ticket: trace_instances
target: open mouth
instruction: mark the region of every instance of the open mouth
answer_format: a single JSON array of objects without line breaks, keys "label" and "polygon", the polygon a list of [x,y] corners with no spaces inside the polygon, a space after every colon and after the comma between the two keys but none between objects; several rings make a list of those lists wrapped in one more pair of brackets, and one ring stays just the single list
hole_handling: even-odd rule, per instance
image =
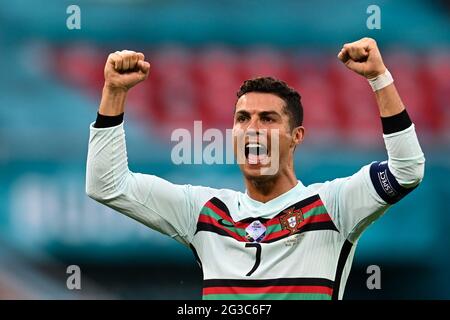
[{"label": "open mouth", "polygon": [[268,150],[266,146],[262,144],[258,143],[248,143],[246,144],[245,145],[245,156],[248,161],[248,163],[253,164],[262,163],[264,164],[268,159]]}]

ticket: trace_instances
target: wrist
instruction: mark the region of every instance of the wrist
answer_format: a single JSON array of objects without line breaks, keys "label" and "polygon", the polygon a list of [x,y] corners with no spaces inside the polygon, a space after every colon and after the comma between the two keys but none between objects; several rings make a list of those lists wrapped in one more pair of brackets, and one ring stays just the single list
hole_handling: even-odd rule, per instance
[{"label": "wrist", "polygon": [[393,78],[391,74],[387,68],[384,68],[384,71],[373,77],[367,77],[367,79],[374,92],[380,90],[393,83],[394,82]]},{"label": "wrist", "polygon": [[105,83],[102,93],[102,96],[99,108],[99,113],[106,116],[114,116],[119,115],[124,112],[124,108],[127,95],[127,90],[122,88],[114,87],[109,86]]},{"label": "wrist", "polygon": [[105,82],[103,88],[103,95],[114,96],[126,96],[128,89],[125,87],[121,87],[112,85],[107,82]]},{"label": "wrist", "polygon": [[376,70],[374,70],[366,75],[366,79],[368,80],[376,78],[381,75],[385,73],[387,69],[385,65],[383,63],[382,65],[376,68]]}]

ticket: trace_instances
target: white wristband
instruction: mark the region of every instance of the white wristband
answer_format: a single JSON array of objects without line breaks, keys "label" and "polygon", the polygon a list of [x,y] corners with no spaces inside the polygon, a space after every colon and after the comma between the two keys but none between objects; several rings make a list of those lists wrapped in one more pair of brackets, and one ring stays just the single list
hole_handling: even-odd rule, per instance
[{"label": "white wristband", "polygon": [[386,71],[382,74],[381,74],[374,78],[370,79],[368,79],[368,81],[374,92],[380,90],[389,85],[393,83],[394,81],[392,76],[388,69],[386,69]]}]

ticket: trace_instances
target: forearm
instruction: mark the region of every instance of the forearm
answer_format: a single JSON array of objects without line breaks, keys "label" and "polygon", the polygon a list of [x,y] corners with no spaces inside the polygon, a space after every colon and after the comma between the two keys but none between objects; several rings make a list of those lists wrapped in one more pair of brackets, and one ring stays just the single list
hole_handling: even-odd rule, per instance
[{"label": "forearm", "polygon": [[108,87],[110,86],[105,85],[102,92],[102,96],[98,112],[102,115],[107,116],[116,116],[124,113],[126,97],[127,97],[127,91],[123,89],[113,88]]},{"label": "forearm", "polygon": [[123,124],[117,126],[108,128],[98,128],[91,126],[90,132],[86,173],[86,191],[89,196],[97,200],[108,200],[118,196],[123,188],[124,182],[130,174],[128,167],[125,139]]},{"label": "forearm", "polygon": [[102,97],[96,120],[94,124],[94,128],[106,128],[116,126],[123,122],[124,112],[124,108],[126,97],[126,91],[119,91],[110,89],[105,86],[103,90]]},{"label": "forearm", "polygon": [[98,112],[96,121],[91,128],[88,151],[86,181],[86,190],[89,196],[96,199],[107,199],[116,196],[118,182],[129,173],[127,159],[126,148],[122,123],[123,119],[126,94],[125,90],[112,89],[105,85],[103,89],[102,96]]},{"label": "forearm", "polygon": [[394,82],[381,89],[375,91],[376,100],[379,108],[379,112],[382,120],[383,134],[388,155],[388,165],[392,173],[400,185],[406,187],[411,187],[416,185],[422,180],[424,172],[424,165],[425,159],[415,132],[415,128],[395,87]]},{"label": "forearm", "polygon": [[397,91],[394,83],[393,83],[381,89],[374,92],[379,110],[380,116],[383,117],[389,117],[398,114],[406,109]]}]

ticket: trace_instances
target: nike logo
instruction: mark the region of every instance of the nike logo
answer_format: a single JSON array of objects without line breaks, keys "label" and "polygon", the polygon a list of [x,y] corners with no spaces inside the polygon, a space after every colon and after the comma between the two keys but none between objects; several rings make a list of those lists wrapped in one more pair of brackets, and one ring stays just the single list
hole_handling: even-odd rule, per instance
[{"label": "nike logo", "polygon": [[230,222],[223,219],[219,219],[218,222],[220,224],[226,227],[233,227],[234,225],[234,224]]}]

